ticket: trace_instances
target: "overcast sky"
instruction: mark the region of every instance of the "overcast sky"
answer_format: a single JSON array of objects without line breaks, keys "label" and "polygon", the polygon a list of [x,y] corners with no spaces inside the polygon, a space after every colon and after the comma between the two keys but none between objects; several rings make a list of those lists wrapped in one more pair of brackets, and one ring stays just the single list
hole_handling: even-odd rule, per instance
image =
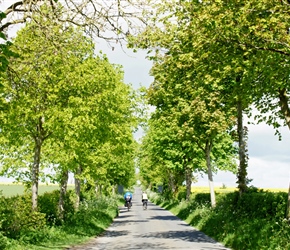
[{"label": "overcast sky", "polygon": [[[260,188],[288,188],[290,180],[290,132],[287,127],[281,128],[282,141],[279,141],[277,136],[274,135],[275,132],[272,128],[265,124],[258,125],[247,125],[249,129],[249,134],[248,149],[249,157],[248,178],[254,180],[249,184]],[[148,87],[154,79],[149,74],[152,63],[146,59],[146,51],[139,51],[138,53],[134,53],[130,50],[126,50],[125,54],[117,44],[113,50],[103,42],[101,42],[96,46],[106,53],[111,63],[122,64],[125,74],[125,82],[130,83],[137,89],[140,85]],[[236,187],[236,176],[229,172],[221,172],[214,176],[215,187],[225,185],[228,187]],[[199,182],[194,185],[199,186],[208,186],[207,176],[199,177]],[[136,135],[139,137],[140,133]]]}]

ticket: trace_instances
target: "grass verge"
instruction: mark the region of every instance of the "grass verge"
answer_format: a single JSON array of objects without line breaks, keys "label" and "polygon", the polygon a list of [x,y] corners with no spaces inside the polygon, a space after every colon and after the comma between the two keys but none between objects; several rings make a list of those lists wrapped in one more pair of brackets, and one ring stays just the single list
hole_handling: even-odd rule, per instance
[{"label": "grass verge", "polygon": [[158,194],[154,193],[150,194],[150,200],[171,212],[192,226],[203,232],[217,241],[234,250],[281,250],[290,249],[290,227],[289,223],[285,218],[287,204],[287,192],[281,192],[275,193],[266,191],[254,191],[256,192],[244,194],[240,199],[238,192],[224,193],[217,194],[217,206],[211,209],[210,202],[210,197],[209,193],[194,193],[189,201],[172,199],[168,200]]},{"label": "grass verge", "polygon": [[[48,221],[38,228],[36,230],[30,227],[28,228],[23,228],[13,235],[2,227],[3,232],[0,229],[0,250],[43,250],[41,249],[60,250],[67,249],[76,245],[82,244],[87,242],[99,235],[111,224],[114,218],[118,215],[119,209],[120,201],[123,200],[121,196],[116,196],[112,197],[102,197],[84,200],[77,211],[67,214],[65,220],[61,224],[59,223]],[[47,202],[47,200],[40,200],[40,202],[44,201]],[[51,207],[48,203],[46,207]],[[18,209],[15,213],[19,213]],[[50,213],[46,213],[47,216]],[[3,219],[7,219],[4,216]],[[12,227],[6,227],[9,229]]]}]

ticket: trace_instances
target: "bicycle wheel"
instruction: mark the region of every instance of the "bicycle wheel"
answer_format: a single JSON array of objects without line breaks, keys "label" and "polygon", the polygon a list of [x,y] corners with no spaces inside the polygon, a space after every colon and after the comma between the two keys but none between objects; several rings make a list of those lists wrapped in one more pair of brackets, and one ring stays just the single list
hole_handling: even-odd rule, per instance
[{"label": "bicycle wheel", "polygon": [[143,209],[146,210],[147,208],[147,202],[145,200],[143,203]]}]

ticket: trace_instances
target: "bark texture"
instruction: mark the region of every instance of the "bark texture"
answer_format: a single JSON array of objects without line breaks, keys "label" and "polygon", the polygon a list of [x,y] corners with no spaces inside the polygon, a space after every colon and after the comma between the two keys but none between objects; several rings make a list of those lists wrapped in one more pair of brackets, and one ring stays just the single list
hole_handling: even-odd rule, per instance
[{"label": "bark texture", "polygon": [[238,131],[239,147],[239,166],[237,179],[238,187],[240,195],[242,195],[247,189],[247,160],[246,147],[246,143],[244,134],[243,119],[243,112],[242,103],[240,99],[237,104],[237,115],[238,113],[237,122]]},{"label": "bark texture", "polygon": [[33,165],[31,169],[32,190],[32,210],[36,212],[38,205],[38,193],[39,177],[40,159],[41,153],[41,149],[43,142],[46,138],[45,136],[45,132],[43,127],[44,119],[43,117],[40,117],[38,123],[36,127],[36,133],[34,137],[35,144],[34,149],[34,158]]},{"label": "bark texture", "polygon": [[77,211],[79,208],[80,202],[80,198],[81,182],[79,176],[81,175],[82,171],[82,170],[81,166],[79,166],[76,172],[75,177],[75,192],[76,196],[75,207]]},{"label": "bark texture", "polygon": [[289,103],[289,99],[287,95],[286,89],[284,88],[279,90],[279,102],[281,110],[281,112],[283,115],[285,119],[285,121],[289,129],[290,129],[290,109],[288,103]]},{"label": "bark texture", "polygon": [[289,222],[290,222],[290,184],[289,182],[288,196],[287,208],[287,212],[286,216]]},{"label": "bark texture", "polygon": [[185,174],[186,180],[186,200],[189,200],[190,198],[191,192],[192,176],[192,170],[188,167],[187,166]]},{"label": "bark texture", "polygon": [[60,194],[58,208],[59,216],[61,220],[63,220],[65,208],[64,210],[64,204],[65,196],[67,191],[68,175],[68,170],[64,170],[62,173],[61,179],[60,182]]},{"label": "bark texture", "polygon": [[205,154],[206,160],[207,170],[209,185],[211,201],[211,206],[214,208],[216,205],[216,199],[214,191],[214,187],[212,171],[211,165],[210,152],[211,154],[212,145],[210,141],[207,141],[206,143]]}]

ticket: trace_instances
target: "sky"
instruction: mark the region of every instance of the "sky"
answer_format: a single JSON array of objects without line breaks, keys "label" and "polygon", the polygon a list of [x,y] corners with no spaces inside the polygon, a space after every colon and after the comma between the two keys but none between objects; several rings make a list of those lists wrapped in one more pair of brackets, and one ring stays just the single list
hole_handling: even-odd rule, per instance
[{"label": "sky", "polygon": [[[254,180],[249,184],[259,188],[288,188],[290,181],[290,133],[289,129],[285,127],[280,130],[283,139],[279,141],[277,136],[274,135],[275,131],[272,128],[265,124],[260,124],[258,125],[248,125],[249,132],[248,151],[249,155],[248,178]],[[124,72],[124,81],[137,89],[141,86],[149,87],[153,80],[153,78],[149,73],[152,63],[146,59],[146,51],[139,51],[135,54],[130,50],[125,48],[125,52],[120,46],[120,44],[111,44],[114,48],[114,50],[105,42],[101,40],[96,42],[96,49],[104,52],[107,56],[110,62],[122,65]],[[218,172],[214,177],[214,186],[219,187],[224,185],[228,187],[236,187],[236,176],[229,172]],[[207,176],[198,176],[199,181],[193,185],[197,186],[208,186]],[[138,140],[142,135],[142,131],[140,131],[134,135]],[[0,9],[5,9],[4,3],[0,2]],[[0,181],[7,181],[7,179],[0,177]],[[6,5],[9,2],[5,1]]]}]

